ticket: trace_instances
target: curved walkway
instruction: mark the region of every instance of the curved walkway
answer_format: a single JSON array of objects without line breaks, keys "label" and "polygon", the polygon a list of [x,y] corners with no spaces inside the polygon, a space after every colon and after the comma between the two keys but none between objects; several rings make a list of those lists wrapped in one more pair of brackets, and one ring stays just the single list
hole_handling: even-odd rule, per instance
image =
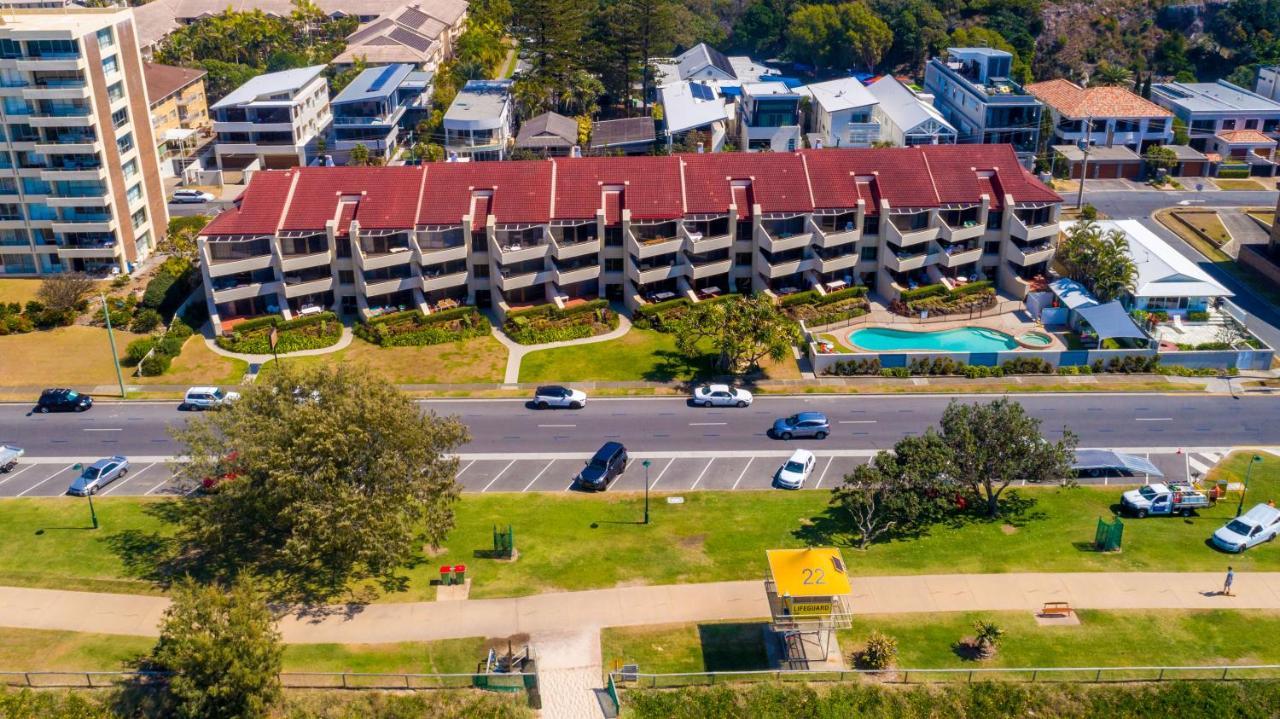
[{"label": "curved walkway", "polygon": [[[339,351],[349,346],[353,340],[354,336],[352,328],[344,324],[340,338],[335,344],[324,348],[297,351],[278,355],[283,358],[324,355]],[[205,335],[204,340],[209,349],[216,354],[226,357],[245,361],[252,365],[261,365],[276,358],[273,354],[253,354],[239,353],[226,350],[218,346],[215,340]]]},{"label": "curved walkway", "polygon": [[602,342],[620,338],[631,329],[631,322],[627,316],[621,313],[616,313],[619,319],[619,327],[605,334],[585,338],[533,345],[525,345],[514,342],[504,333],[496,323],[492,323],[491,335],[507,348],[508,355],[503,384],[512,385],[518,384],[520,367],[523,357],[529,353],[542,350]]}]

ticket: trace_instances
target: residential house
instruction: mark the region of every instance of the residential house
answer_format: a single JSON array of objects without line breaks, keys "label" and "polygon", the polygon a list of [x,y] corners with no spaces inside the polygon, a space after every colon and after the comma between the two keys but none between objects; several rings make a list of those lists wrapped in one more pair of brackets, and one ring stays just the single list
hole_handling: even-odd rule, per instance
[{"label": "residential house", "polygon": [[692,132],[704,133],[708,144],[704,149],[710,152],[722,151],[726,138],[729,121],[735,115],[732,108],[714,85],[697,82],[681,81],[659,87],[659,96],[665,127],[664,134],[668,148],[683,140]]},{"label": "residential house", "polygon": [[143,62],[143,68],[152,125],[157,143],[161,171],[164,176],[181,175],[187,162],[198,152],[198,148],[212,137],[212,124],[209,114],[204,82],[205,70]]},{"label": "residential house", "polygon": [[168,217],[158,157],[133,17],[128,8],[78,9],[74,10],[24,11],[7,14],[0,26],[0,99],[0,132],[8,149],[0,153],[0,275],[34,275],[70,271],[94,273],[125,272],[150,255],[166,233]]},{"label": "residential house", "polygon": [[443,119],[446,151],[455,156],[476,160],[501,160],[506,158],[512,139],[513,111],[510,80],[470,80],[458,93]]},{"label": "residential house", "polygon": [[604,297],[634,308],[669,294],[697,300],[722,291],[782,293],[840,283],[870,285],[889,302],[912,283],[985,276],[1009,293],[1022,296],[1053,259],[1061,198],[1023,169],[1010,146],[937,146],[885,149],[831,149],[768,153],[714,153],[667,156],[560,158],[523,162],[447,163],[369,168],[309,167],[256,173],[235,207],[222,212],[202,232],[198,243],[207,302],[216,329],[237,317],[279,312],[288,315],[316,306],[367,316],[383,307],[417,307],[429,312],[461,302],[491,308],[501,315],[514,307]]},{"label": "residential house", "polygon": [[1030,168],[1038,147],[1042,104],[1010,77],[1013,57],[1009,52],[987,48],[949,48],[945,58],[932,58],[926,66],[925,87],[946,120],[956,129],[958,142],[964,144],[1012,144],[1026,167]]},{"label": "residential house", "polygon": [[1097,223],[1104,232],[1115,230],[1124,234],[1128,247],[1128,253],[1137,271],[1134,287],[1123,299],[1123,304],[1130,309],[1165,312],[1171,315],[1185,315],[1189,312],[1207,311],[1220,298],[1232,297],[1233,293],[1185,256],[1159,237],[1137,220],[1104,220]]},{"label": "residential house", "polygon": [[872,110],[872,118],[880,127],[880,140],[904,147],[920,145],[945,144],[956,144],[958,132],[934,106],[932,97],[917,91],[893,76],[886,75],[867,86],[868,92],[876,102]]},{"label": "residential house", "polygon": [[[1029,84],[1026,89],[1043,103],[1052,120],[1053,134],[1049,141],[1054,145],[1090,146],[1094,148],[1110,148],[1112,152],[1102,153],[1113,159],[1105,164],[1109,174],[1099,176],[1096,171],[1104,168],[1101,162],[1089,170],[1089,177],[1103,176],[1136,179],[1143,173],[1143,156],[1150,147],[1164,145],[1172,141],[1172,112],[1124,88],[1109,86],[1083,88],[1063,78]],[[1081,167],[1072,161],[1069,168],[1072,177],[1081,177]]]},{"label": "residential house", "polygon": [[1213,83],[1158,83],[1152,85],[1151,100],[1170,110],[1187,128],[1190,137],[1189,146],[1201,152],[1213,152],[1212,145],[1215,137],[1226,131],[1245,130],[1256,130],[1271,136],[1280,135],[1280,103],[1220,79]]},{"label": "residential house", "polygon": [[1220,132],[1206,143],[1209,157],[1216,158],[1218,172],[1233,168],[1255,176],[1275,176],[1277,164],[1275,156],[1278,141],[1257,130],[1229,130]]},{"label": "residential house", "polygon": [[336,66],[350,66],[360,59],[369,64],[411,64],[421,70],[434,73],[442,61],[452,55],[453,45],[465,28],[468,8],[468,0],[420,0],[411,4],[397,7],[374,20],[364,24],[347,38],[347,47],[330,63]]},{"label": "residential house", "polygon": [[1259,67],[1255,87],[1255,93],[1274,101],[1280,101],[1280,66],[1267,66]]},{"label": "residential house", "polygon": [[417,71],[412,64],[400,64],[369,68],[360,73],[331,101],[333,142],[329,146],[336,162],[348,162],[351,150],[363,144],[373,158],[392,159],[408,134],[429,109],[431,93],[431,74]]},{"label": "residential house", "polygon": [[779,82],[756,82],[743,84],[740,102],[739,145],[745,151],[792,151],[801,148],[801,136],[799,105],[802,96]]},{"label": "residential house", "polygon": [[755,61],[748,56],[728,56],[701,42],[675,58],[654,58],[654,86],[658,87],[682,81],[708,84],[735,93],[743,84],[770,80],[779,75],[778,71]]},{"label": "residential house", "polygon": [[[156,46],[167,36],[179,28],[201,19],[218,15],[229,9],[242,12],[257,10],[274,17],[288,17],[297,9],[293,0],[153,0],[132,8],[138,30],[138,43],[144,56],[149,57]],[[404,0],[316,0],[314,4],[327,15],[334,18],[355,17],[362,23],[370,22],[401,5]]]},{"label": "residential house", "polygon": [[212,105],[215,137],[215,154],[218,167],[225,171],[286,168],[307,163],[309,150],[317,138],[325,134],[332,120],[325,66],[319,65],[260,75],[251,79]]},{"label": "residential house", "polygon": [[873,116],[878,100],[859,80],[849,77],[804,86],[798,90],[810,97],[810,145],[814,147],[867,147],[880,139],[881,128]]},{"label": "residential house", "polygon": [[576,119],[551,112],[547,112],[532,118],[522,124],[516,138],[515,148],[532,152],[545,156],[568,156],[574,148],[578,146],[578,124]]},{"label": "residential house", "polygon": [[653,117],[645,117],[625,118],[593,122],[589,150],[592,155],[613,154],[648,154],[652,149],[656,140],[655,125]]}]

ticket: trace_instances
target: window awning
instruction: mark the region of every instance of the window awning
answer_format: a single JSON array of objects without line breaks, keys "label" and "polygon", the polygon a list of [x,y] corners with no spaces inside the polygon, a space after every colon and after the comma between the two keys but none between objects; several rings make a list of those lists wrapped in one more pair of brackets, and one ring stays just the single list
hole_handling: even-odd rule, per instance
[{"label": "window awning", "polygon": [[1100,339],[1121,338],[1149,339],[1148,335],[1135,324],[1127,312],[1117,300],[1105,304],[1079,307],[1076,311],[1093,329]]}]

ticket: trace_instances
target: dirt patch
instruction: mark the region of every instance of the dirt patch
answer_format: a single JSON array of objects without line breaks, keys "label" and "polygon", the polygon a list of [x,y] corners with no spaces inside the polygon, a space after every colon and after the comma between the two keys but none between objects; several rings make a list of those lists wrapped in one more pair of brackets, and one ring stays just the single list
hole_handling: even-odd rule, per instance
[{"label": "dirt patch", "polygon": [[679,540],[679,543],[682,548],[700,551],[704,550],[707,534],[703,533],[684,537]]},{"label": "dirt patch", "polygon": [[1019,531],[1017,527],[1009,524],[1002,524],[1001,529],[1002,533],[1006,535],[1011,535],[1016,533]]},{"label": "dirt patch", "polygon": [[484,651],[488,651],[491,649],[501,652],[506,652],[509,644],[513,650],[518,651],[531,641],[529,633],[518,633],[506,637],[486,638],[484,646]]}]

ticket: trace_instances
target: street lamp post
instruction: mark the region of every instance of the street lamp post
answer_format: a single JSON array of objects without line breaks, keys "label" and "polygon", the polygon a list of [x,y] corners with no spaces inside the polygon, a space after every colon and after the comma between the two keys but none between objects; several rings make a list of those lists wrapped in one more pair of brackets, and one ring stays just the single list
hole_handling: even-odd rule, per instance
[{"label": "street lamp post", "polygon": [[114,362],[119,386],[120,395],[122,399],[126,399],[126,394],[123,379],[121,367],[116,347],[107,299],[104,293],[100,293],[100,297],[103,304],[104,317],[110,345],[112,358]]},{"label": "street lamp post", "polygon": [[1236,517],[1239,517],[1242,512],[1244,502],[1250,479],[1253,463],[1262,461],[1261,456],[1255,454],[1250,460],[1246,470],[1244,485],[1236,513]]},{"label": "street lamp post", "polygon": [[645,470],[645,491],[644,500],[645,504],[644,509],[644,523],[645,525],[649,524],[649,468],[651,464],[650,460],[646,459],[641,463]]},{"label": "street lamp post", "polygon": [[[99,523],[93,503],[91,491],[86,493],[91,514],[92,525],[95,530],[99,528]],[[83,465],[78,463],[73,465],[73,469],[78,472],[83,471]]]}]

